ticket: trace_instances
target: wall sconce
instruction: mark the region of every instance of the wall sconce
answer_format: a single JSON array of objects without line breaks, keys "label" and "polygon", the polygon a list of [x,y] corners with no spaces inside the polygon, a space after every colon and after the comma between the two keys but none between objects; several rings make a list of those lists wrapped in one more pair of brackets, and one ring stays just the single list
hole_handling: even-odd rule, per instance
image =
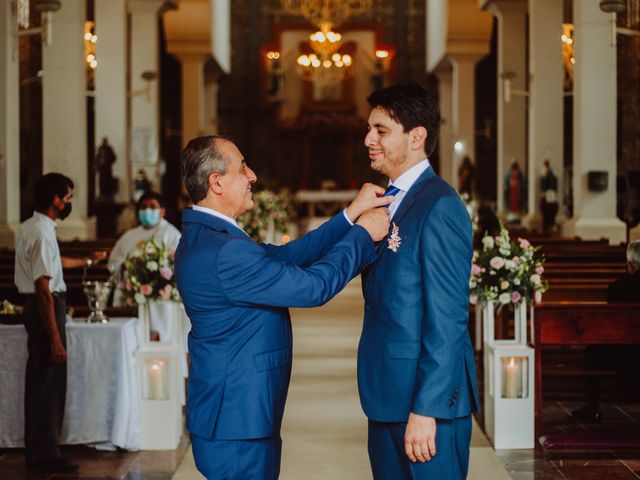
[{"label": "wall sconce", "polygon": [[146,95],[147,101],[151,101],[151,82],[156,80],[158,75],[156,71],[147,70],[142,72],[141,77],[146,83],[146,85],[144,89],[137,90],[128,92],[128,96],[131,97],[142,95]]},{"label": "wall sconce", "polygon": [[622,27],[618,27],[616,24],[616,14],[619,13],[625,12],[627,8],[626,0],[601,0],[599,4],[601,11],[611,14],[612,38],[611,46],[616,46],[616,35],[619,34],[633,36],[640,36],[640,30],[638,30]]},{"label": "wall sconce", "polygon": [[499,76],[503,81],[503,97],[505,103],[510,103],[512,95],[520,96],[529,97],[529,92],[525,90],[521,90],[512,88],[511,83],[514,78],[515,80],[516,74],[513,72],[504,72]]},{"label": "wall sconce", "polygon": [[[16,18],[16,23],[14,35],[17,38],[24,36],[37,35],[41,35],[43,44],[50,45],[52,41],[52,13],[61,9],[61,0],[31,0],[34,9],[41,12],[41,27],[28,27],[29,4],[27,0],[14,0],[14,11]],[[27,26],[27,28],[20,29],[21,24]]]},{"label": "wall sconce", "polygon": [[284,74],[280,52],[274,50],[266,52],[267,92],[267,98],[271,100],[277,100],[281,99],[283,90]]},{"label": "wall sconce", "polygon": [[391,66],[391,60],[393,57],[394,52],[392,49],[384,47],[378,47],[375,52],[375,57],[373,61],[373,72],[371,78],[374,90],[378,90],[382,88],[386,85],[386,78]]}]

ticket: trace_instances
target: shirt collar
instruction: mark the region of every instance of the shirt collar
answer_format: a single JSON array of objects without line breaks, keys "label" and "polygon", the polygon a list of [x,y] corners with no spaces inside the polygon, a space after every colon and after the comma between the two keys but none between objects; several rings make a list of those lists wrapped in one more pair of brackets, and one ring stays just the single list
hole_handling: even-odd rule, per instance
[{"label": "shirt collar", "polygon": [[34,210],[34,215],[33,215],[38,221],[43,222],[50,227],[56,229],[57,225],[55,221],[48,216],[42,213],[35,211]]},{"label": "shirt collar", "polygon": [[431,166],[429,161],[426,157],[424,160],[418,163],[406,171],[401,175],[394,181],[389,183],[390,185],[392,184],[401,190],[407,192],[424,171],[425,171]]},{"label": "shirt collar", "polygon": [[215,210],[203,206],[193,205],[193,210],[198,211],[209,214],[226,221],[230,223],[241,230],[242,230],[234,219],[223,214]]}]

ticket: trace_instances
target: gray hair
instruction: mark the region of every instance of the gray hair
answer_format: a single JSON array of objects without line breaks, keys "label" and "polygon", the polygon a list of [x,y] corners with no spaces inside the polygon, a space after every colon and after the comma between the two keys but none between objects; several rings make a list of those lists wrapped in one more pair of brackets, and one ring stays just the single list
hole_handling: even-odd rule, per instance
[{"label": "gray hair", "polygon": [[634,271],[640,270],[640,240],[635,240],[637,241],[630,242],[627,248],[627,262],[632,265]]},{"label": "gray hair", "polygon": [[218,148],[218,140],[229,140],[222,136],[201,136],[191,140],[183,150],[181,154],[181,161],[183,181],[191,199],[194,204],[206,198],[208,190],[208,180],[211,174],[216,173],[224,176],[227,172],[229,161]]}]

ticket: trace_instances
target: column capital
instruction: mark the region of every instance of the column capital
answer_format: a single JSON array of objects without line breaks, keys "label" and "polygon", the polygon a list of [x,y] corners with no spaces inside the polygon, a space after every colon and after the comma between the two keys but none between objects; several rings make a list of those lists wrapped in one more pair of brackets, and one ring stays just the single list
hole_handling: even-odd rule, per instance
[{"label": "column capital", "polygon": [[501,16],[505,14],[525,14],[527,11],[527,0],[478,0],[478,6],[483,10],[487,10],[496,16]]},{"label": "column capital", "polygon": [[167,42],[167,51],[181,62],[194,61],[200,61],[204,62],[206,58],[211,56],[211,45],[208,39],[203,41],[193,40],[175,40]]},{"label": "column capital", "polygon": [[165,11],[178,8],[178,0],[128,0],[127,5],[127,12],[132,13],[163,14]]}]

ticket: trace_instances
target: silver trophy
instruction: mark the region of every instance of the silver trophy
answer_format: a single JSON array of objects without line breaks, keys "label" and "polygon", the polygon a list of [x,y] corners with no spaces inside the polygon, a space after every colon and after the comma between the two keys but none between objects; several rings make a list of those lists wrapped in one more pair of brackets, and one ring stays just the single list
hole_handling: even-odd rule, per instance
[{"label": "silver trophy", "polygon": [[88,300],[88,304],[91,311],[86,321],[88,323],[107,323],[109,320],[102,310],[102,309],[106,307],[112,287],[112,283],[108,281],[83,281],[83,290]]}]

